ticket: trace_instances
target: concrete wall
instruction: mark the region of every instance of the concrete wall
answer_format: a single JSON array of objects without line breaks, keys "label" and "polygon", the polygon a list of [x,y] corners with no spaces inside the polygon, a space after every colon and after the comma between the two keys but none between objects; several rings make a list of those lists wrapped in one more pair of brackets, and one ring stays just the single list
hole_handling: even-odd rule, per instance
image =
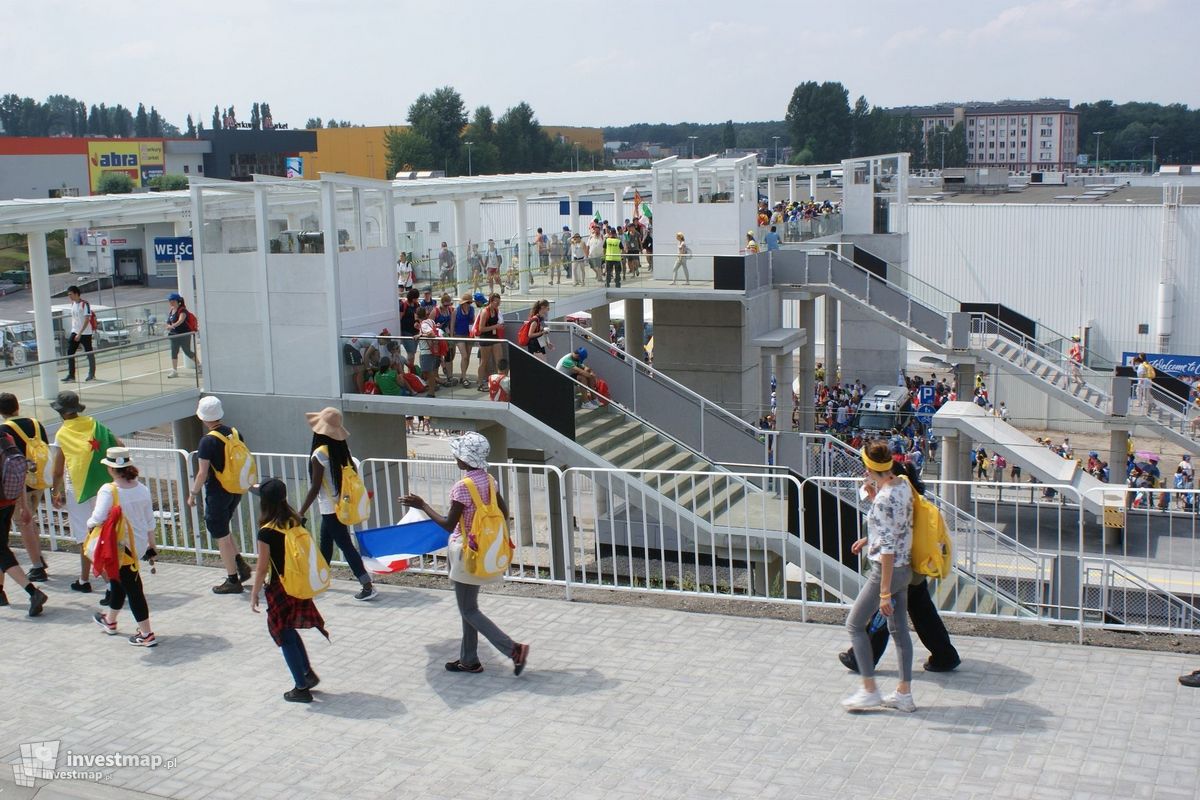
[{"label": "concrete wall", "polygon": [[379,248],[338,253],[338,280],[341,316],[341,333],[348,335],[367,332],[376,334],[385,327],[397,334],[399,327],[399,311],[396,291],[395,266],[390,249]]},{"label": "concrete wall", "polygon": [[43,199],[49,197],[49,191],[64,187],[76,190],[80,196],[88,196],[90,192],[88,165],[86,154],[65,154],[61,155],[22,155],[0,156],[0,200],[23,199]]},{"label": "concrete wall", "polygon": [[656,367],[687,387],[744,418],[752,419],[760,399],[761,367],[759,349],[747,344],[752,337],[748,324],[754,324],[739,301],[704,302],[656,300],[654,304],[654,361]]}]

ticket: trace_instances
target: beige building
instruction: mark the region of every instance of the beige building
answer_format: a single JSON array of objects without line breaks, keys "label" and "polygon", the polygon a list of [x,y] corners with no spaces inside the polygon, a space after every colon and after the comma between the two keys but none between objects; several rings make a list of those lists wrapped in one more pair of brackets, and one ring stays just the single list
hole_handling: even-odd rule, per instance
[{"label": "beige building", "polygon": [[1076,167],[1079,150],[1078,113],[1072,110],[1067,99],[1043,99],[1034,101],[1004,101],[993,103],[939,104],[935,106],[902,108],[893,111],[908,113],[919,119],[928,141],[931,136],[936,146],[936,131],[940,125],[949,130],[959,122],[963,123],[966,139],[967,167],[1003,167],[1016,173],[1043,170],[1066,170]]}]

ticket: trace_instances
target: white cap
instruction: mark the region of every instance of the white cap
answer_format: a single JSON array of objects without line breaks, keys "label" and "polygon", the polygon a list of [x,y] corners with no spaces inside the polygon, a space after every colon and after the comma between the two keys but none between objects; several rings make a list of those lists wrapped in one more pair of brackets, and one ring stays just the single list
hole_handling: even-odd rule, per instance
[{"label": "white cap", "polygon": [[216,396],[208,396],[200,398],[196,414],[199,419],[206,422],[213,422],[223,419],[224,414],[221,401]]}]

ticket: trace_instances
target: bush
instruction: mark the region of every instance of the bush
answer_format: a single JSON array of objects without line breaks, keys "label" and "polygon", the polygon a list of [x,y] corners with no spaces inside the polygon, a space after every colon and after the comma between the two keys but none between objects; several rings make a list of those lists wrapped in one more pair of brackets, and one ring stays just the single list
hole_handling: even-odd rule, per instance
[{"label": "bush", "polygon": [[159,191],[170,191],[187,190],[189,187],[188,177],[180,174],[168,174],[152,178],[148,185],[152,190]]},{"label": "bush", "polygon": [[133,179],[129,175],[122,173],[109,172],[102,175],[97,184],[97,194],[117,194],[132,193],[135,187]]}]

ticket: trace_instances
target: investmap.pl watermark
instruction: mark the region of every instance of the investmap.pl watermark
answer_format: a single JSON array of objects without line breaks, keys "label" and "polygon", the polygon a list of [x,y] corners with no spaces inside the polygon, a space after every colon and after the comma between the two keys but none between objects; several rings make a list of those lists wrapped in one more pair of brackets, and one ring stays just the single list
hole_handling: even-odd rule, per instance
[{"label": "investmap.pl watermark", "polygon": [[109,753],[79,752],[61,749],[59,740],[25,743],[20,745],[20,760],[12,764],[15,783],[22,787],[34,787],[37,780],[77,780],[99,782],[110,780],[115,769],[128,768],[156,770],[161,769],[174,769],[177,760],[156,754],[113,752]]}]

